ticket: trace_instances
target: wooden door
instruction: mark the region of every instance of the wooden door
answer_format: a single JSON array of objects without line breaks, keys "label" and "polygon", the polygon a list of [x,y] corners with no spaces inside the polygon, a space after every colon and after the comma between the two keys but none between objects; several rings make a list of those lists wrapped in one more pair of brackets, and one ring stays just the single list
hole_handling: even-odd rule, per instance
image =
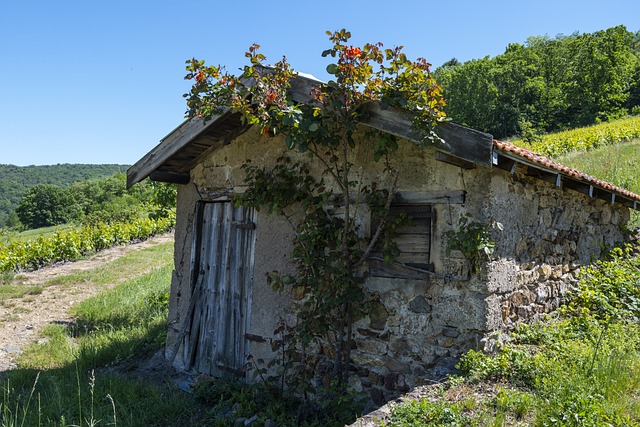
[{"label": "wooden door", "polygon": [[196,298],[189,332],[188,359],[190,366],[198,372],[222,377],[241,376],[248,351],[248,343],[244,337],[249,327],[253,271],[253,266],[255,235],[254,213],[252,208],[234,207],[232,202],[212,202],[202,204],[199,208],[196,230],[194,268],[194,288],[192,298]]}]

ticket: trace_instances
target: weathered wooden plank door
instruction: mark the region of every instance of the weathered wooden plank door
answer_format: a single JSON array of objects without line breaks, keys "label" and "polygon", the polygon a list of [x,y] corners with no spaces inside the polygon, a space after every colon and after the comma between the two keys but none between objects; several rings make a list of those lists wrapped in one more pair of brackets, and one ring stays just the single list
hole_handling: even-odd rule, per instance
[{"label": "weathered wooden plank door", "polygon": [[253,273],[255,238],[254,209],[234,206],[232,202],[210,202],[200,206],[196,231],[194,268],[196,268],[194,294],[195,302],[188,339],[188,348],[190,367],[201,373],[222,376],[242,375],[248,346],[245,336],[249,326]]}]

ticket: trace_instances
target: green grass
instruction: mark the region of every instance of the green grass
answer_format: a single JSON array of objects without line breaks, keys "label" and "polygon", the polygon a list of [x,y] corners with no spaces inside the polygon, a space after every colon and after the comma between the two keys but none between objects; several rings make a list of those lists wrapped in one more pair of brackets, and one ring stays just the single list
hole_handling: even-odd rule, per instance
[{"label": "green grass", "polygon": [[556,158],[558,162],[590,175],[631,191],[640,194],[640,139],[636,139],[631,142],[603,147],[598,148],[590,151],[575,152]]},{"label": "green grass", "polygon": [[48,284],[69,285],[75,280],[91,281],[96,284],[118,282],[122,284],[74,307],[75,322],[68,325],[51,325],[44,332],[44,341],[27,347],[19,360],[19,369],[8,372],[3,385],[4,397],[0,411],[0,425],[51,426],[80,425],[163,426],[196,425],[194,418],[200,411],[200,406],[190,395],[165,386],[129,377],[121,373],[122,367],[149,356],[163,347],[166,334],[166,321],[169,287],[172,269],[172,243],[165,243],[132,252],[102,267],[54,280]]},{"label": "green grass", "polygon": [[[576,151],[566,154],[555,159],[560,163],[578,170],[582,172],[638,194],[640,194],[640,139],[635,139],[629,142],[606,146],[587,151]],[[632,211],[630,224],[631,228],[640,228],[640,211]]]},{"label": "green grass", "polygon": [[43,286],[39,285],[33,285],[15,284],[15,279],[13,276],[11,279],[1,285],[0,286],[0,304],[6,305],[6,301],[12,299],[19,298],[23,298],[29,295],[37,295],[43,292]]}]

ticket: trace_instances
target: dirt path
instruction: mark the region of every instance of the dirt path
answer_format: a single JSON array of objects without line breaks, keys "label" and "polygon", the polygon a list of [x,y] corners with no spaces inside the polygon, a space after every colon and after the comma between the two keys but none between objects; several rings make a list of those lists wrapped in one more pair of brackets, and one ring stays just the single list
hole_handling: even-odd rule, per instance
[{"label": "dirt path", "polygon": [[[118,284],[114,283],[107,286],[102,285],[97,287],[90,283],[78,283],[73,286],[63,285],[57,285],[46,287],[42,293],[9,300],[0,306],[0,373],[16,367],[15,362],[25,346],[40,339],[43,328],[50,324],[67,324],[73,320],[68,312],[73,305],[98,293]],[[144,242],[111,248],[100,252],[85,260],[60,264],[19,275],[21,282],[27,284],[43,283],[53,278],[96,268],[112,261],[132,251],[172,240],[173,234],[169,234],[155,237]]]}]

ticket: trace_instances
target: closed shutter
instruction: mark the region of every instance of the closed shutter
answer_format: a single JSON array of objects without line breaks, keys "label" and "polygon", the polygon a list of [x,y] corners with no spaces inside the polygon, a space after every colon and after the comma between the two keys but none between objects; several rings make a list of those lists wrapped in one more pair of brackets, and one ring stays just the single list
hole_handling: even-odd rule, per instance
[{"label": "closed shutter", "polygon": [[[369,276],[397,278],[420,279],[427,277],[427,272],[434,270],[430,261],[432,220],[434,216],[430,205],[400,204],[391,206],[390,214],[393,218],[405,213],[412,218],[409,223],[397,228],[395,240],[401,254],[392,262],[386,262],[382,260],[383,254],[380,244],[372,254],[372,259],[369,264]],[[372,224],[372,230],[376,230],[377,224]]]}]

